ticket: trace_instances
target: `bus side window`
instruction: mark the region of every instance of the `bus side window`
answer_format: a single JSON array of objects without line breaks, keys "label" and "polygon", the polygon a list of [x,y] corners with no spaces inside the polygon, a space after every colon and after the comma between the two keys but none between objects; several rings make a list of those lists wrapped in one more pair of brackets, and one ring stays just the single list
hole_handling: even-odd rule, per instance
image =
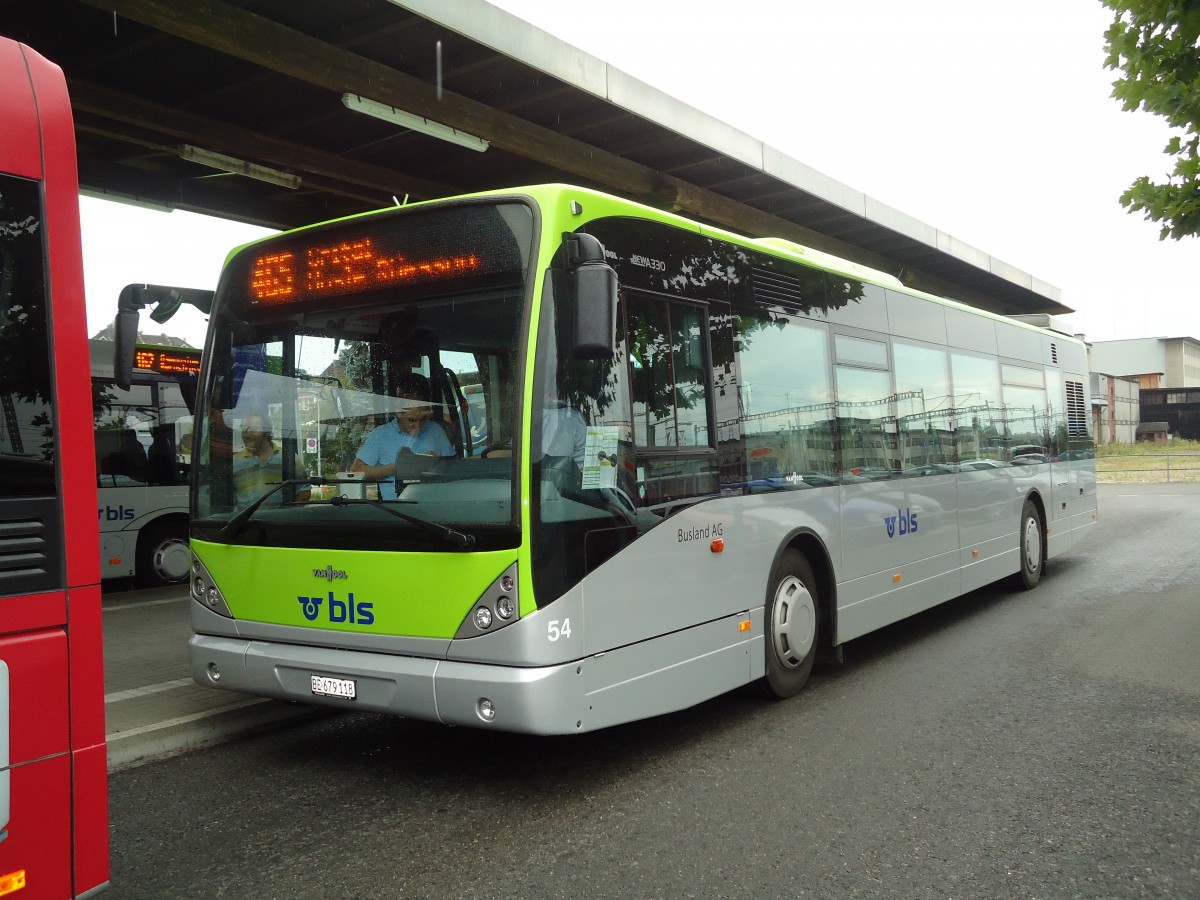
[{"label": "bus side window", "polygon": [[95,433],[95,447],[97,466],[98,486],[115,486],[115,477],[120,466],[120,453],[121,433],[118,429],[110,428],[100,428]]},{"label": "bus side window", "polygon": [[146,483],[149,479],[149,462],[147,452],[139,440],[136,431],[132,428],[123,428],[122,433],[122,441],[117,459],[119,470],[113,474],[123,475],[137,482]]},{"label": "bus side window", "polygon": [[153,437],[150,449],[147,453],[149,474],[151,483],[161,485],[173,485],[179,481],[179,471],[174,434],[174,425],[170,423],[154,425],[151,430]]}]

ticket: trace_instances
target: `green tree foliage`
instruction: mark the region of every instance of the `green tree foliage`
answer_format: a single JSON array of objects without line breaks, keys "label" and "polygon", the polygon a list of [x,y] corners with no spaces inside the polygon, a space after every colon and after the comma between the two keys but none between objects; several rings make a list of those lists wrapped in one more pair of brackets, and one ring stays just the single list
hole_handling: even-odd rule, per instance
[{"label": "green tree foliage", "polygon": [[1173,171],[1164,183],[1154,183],[1146,176],[1139,177],[1119,199],[1130,212],[1142,212],[1148,220],[1162,223],[1160,239],[1183,237],[1200,233],[1200,26],[1200,5],[1188,0],[1102,0],[1116,15],[1106,34],[1106,66],[1122,73],[1114,85],[1113,96],[1121,101],[1127,111],[1141,109],[1162,116],[1183,134],[1172,137],[1163,151],[1176,160]]}]

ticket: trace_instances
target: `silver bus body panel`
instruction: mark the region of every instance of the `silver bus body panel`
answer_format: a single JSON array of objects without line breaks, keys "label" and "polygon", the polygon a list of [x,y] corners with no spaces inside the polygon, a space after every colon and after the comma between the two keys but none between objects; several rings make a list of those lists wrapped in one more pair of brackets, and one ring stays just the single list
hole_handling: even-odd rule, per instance
[{"label": "silver bus body panel", "polygon": [[[836,526],[837,491],[821,489],[708,500],[680,511],[589,574],[581,583],[586,626],[585,649],[587,656],[640,642],[656,635],[667,634],[764,606],[772,566],[784,537],[800,529],[809,529],[828,545]],[[711,541],[721,539],[725,549],[714,553]]]}]

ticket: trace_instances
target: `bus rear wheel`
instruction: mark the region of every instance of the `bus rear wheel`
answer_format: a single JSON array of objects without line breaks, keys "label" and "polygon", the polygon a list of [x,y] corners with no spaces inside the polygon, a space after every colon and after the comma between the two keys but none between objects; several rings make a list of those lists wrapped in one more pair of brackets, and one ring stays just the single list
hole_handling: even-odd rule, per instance
[{"label": "bus rear wheel", "polygon": [[1028,498],[1024,503],[1021,518],[1019,540],[1020,569],[1015,583],[1022,589],[1029,590],[1037,586],[1044,570],[1044,531],[1041,516],[1036,505]]},{"label": "bus rear wheel", "polygon": [[176,521],[167,521],[154,523],[143,531],[138,541],[136,565],[136,581],[139,588],[163,587],[187,582],[191,561],[186,520]]},{"label": "bus rear wheel", "polygon": [[768,697],[783,699],[796,695],[807,682],[816,658],[821,624],[820,599],[815,578],[810,565],[802,553],[794,549],[787,549],[775,565],[770,582],[771,590],[766,609],[766,673],[759,683],[760,690]]}]

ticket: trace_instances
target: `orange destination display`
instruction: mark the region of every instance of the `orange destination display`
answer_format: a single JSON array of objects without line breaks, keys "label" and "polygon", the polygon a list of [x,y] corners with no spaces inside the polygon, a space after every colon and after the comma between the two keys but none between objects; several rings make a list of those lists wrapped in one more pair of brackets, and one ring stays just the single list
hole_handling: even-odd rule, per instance
[{"label": "orange destination display", "polygon": [[174,375],[197,375],[200,367],[201,351],[182,348],[165,349],[161,348],[137,347],[135,351],[134,362],[135,369]]},{"label": "orange destination display", "polygon": [[380,252],[371,237],[323,246],[312,246],[299,251],[272,252],[256,258],[251,267],[250,293],[258,302],[277,303],[386,286],[457,276],[480,269],[480,259],[474,254],[409,259],[402,254]]}]

